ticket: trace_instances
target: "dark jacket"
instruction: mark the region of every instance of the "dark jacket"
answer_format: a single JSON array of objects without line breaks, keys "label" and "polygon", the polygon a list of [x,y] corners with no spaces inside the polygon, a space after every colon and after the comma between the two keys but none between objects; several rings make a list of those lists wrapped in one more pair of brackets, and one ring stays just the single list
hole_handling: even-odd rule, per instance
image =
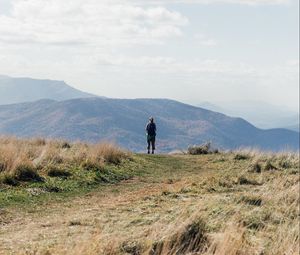
[{"label": "dark jacket", "polygon": [[147,134],[151,136],[156,136],[156,124],[153,122],[149,122],[146,127]]}]

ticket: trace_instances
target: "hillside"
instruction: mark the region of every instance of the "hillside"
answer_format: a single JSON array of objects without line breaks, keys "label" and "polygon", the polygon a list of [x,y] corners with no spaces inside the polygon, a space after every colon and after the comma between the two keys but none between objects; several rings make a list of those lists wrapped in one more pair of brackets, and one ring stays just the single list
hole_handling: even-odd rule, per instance
[{"label": "hillside", "polygon": [[62,101],[44,100],[28,103],[0,106],[0,133],[14,135],[22,137],[42,136],[54,138],[64,138],[70,140],[81,140],[91,142],[97,142],[101,140],[112,141],[130,150],[141,151],[145,150],[145,134],[144,127],[149,116],[155,116],[158,127],[158,147],[161,152],[166,152],[178,149],[186,149],[188,145],[198,144],[208,141],[212,141],[214,145],[223,148],[233,148],[249,146],[275,151],[288,148],[298,149],[299,133],[283,129],[260,130],[241,118],[232,118],[225,115],[181,103],[176,101],[163,99],[137,99],[133,100],[98,98],[86,98]]},{"label": "hillside", "polygon": [[285,254],[295,255],[299,253],[299,167],[299,154],[264,154],[257,152],[241,151],[203,155],[144,155],[125,152],[108,144],[89,145],[77,143],[73,144],[62,141],[0,139],[0,226],[0,253],[5,254],[92,255],[96,254],[111,255],[194,255],[199,254],[212,255],[229,254],[233,255],[248,254],[280,255]]},{"label": "hillside", "polygon": [[14,78],[6,76],[0,76],[0,105],[18,103],[26,102],[30,101],[34,101],[42,99],[65,100],[75,98],[82,98],[89,97],[93,96],[93,95],[80,91],[68,85],[63,81],[48,80],[44,80],[27,78]]},{"label": "hillside", "polygon": [[298,132],[300,131],[300,125],[299,124],[295,124],[290,126],[284,127],[287,129]]},{"label": "hillside", "polygon": [[219,112],[225,114],[229,116],[240,117],[245,119],[253,124],[257,127],[264,129],[277,128],[285,128],[296,131],[299,131],[299,112],[291,110],[283,106],[278,106],[258,101],[235,101],[231,102],[220,102],[216,105],[208,102],[203,102],[197,106],[210,110]]}]

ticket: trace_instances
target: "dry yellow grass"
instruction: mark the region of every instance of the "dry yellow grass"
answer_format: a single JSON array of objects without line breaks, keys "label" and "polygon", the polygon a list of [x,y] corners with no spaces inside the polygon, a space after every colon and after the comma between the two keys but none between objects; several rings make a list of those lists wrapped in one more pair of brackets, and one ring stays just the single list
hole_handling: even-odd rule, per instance
[{"label": "dry yellow grass", "polygon": [[66,141],[60,140],[46,140],[41,138],[29,139],[19,139],[12,137],[0,137],[0,173],[2,176],[15,176],[24,169],[30,170],[38,175],[44,171],[48,166],[59,165],[78,164],[76,165],[86,164],[102,165],[106,163],[112,163],[117,164],[121,162],[121,160],[128,157],[129,153],[112,144],[105,143],[90,145],[82,143],[74,143],[72,144]]},{"label": "dry yellow grass", "polygon": [[[196,156],[185,155],[157,156],[132,155],[133,160],[123,167],[137,170],[138,176],[116,185],[112,185],[60,203],[55,201],[22,211],[16,210],[15,207],[5,209],[0,232],[0,254],[97,254],[114,255],[118,254],[177,255],[183,254],[250,255],[254,254],[275,255],[299,255],[299,154],[285,152],[276,154],[242,150],[242,151]],[[31,150],[33,157],[26,157],[34,165],[40,164],[78,161],[81,165],[85,162],[92,164],[105,161],[118,163],[113,159],[122,157],[124,152],[109,145],[86,145],[78,143],[64,149],[56,142],[29,142],[33,144]],[[32,146],[24,148],[19,144],[20,156]],[[28,144],[28,141],[16,141],[12,144],[20,143]]]}]

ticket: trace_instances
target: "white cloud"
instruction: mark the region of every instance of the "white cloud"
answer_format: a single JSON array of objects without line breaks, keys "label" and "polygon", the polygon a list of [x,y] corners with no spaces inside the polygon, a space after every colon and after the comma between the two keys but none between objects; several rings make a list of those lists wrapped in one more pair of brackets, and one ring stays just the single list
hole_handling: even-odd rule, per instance
[{"label": "white cloud", "polygon": [[74,0],[70,1],[52,0],[45,1],[41,0],[35,0],[19,1],[13,2],[12,14],[8,16],[0,15],[0,42],[5,43],[25,43],[66,44],[75,43],[101,45],[115,45],[160,43],[169,38],[181,36],[182,32],[181,28],[188,23],[188,19],[178,12],[169,10],[164,7],[146,7],[136,6],[125,1],[87,0]]},{"label": "white cloud", "polygon": [[[266,60],[261,62],[261,49],[257,43],[248,54],[241,54],[241,49],[222,36],[222,30],[229,31],[216,17],[220,30],[215,29],[204,19],[195,18],[196,8],[205,9],[200,6],[185,5],[181,14],[178,6],[174,6],[170,3],[227,4],[261,5],[288,4],[289,0],[74,0],[70,1],[54,0],[13,0],[9,13],[0,12],[0,73],[16,76],[24,76],[65,80],[78,88],[102,95],[116,97],[166,97],[199,100],[203,96],[207,95],[213,98],[218,94],[219,98],[247,97],[268,96],[273,100],[282,100],[287,103],[298,102],[299,59],[282,62],[298,54],[290,54],[267,61],[268,55],[264,55]],[[240,31],[244,24],[237,24],[236,36],[241,37]],[[262,32],[256,26],[253,35],[253,39]],[[270,31],[276,28],[269,22]],[[258,47],[257,56],[253,50]],[[190,27],[188,22],[194,22]],[[284,45],[278,44],[278,49]],[[249,8],[242,8],[247,12]]]},{"label": "white cloud", "polygon": [[[291,0],[150,0],[146,2],[149,4],[153,4],[157,3],[162,4],[180,3],[189,4],[233,4],[248,5],[252,6],[263,5],[274,5],[287,4],[291,3]],[[136,2],[140,3],[145,2],[144,0],[136,0]]]},{"label": "white cloud", "polygon": [[217,41],[202,34],[195,34],[194,37],[195,43],[200,45],[203,46],[212,47],[217,46]]},{"label": "white cloud", "polygon": [[299,59],[290,59],[292,60],[288,60],[286,64],[287,66],[288,67],[294,70],[295,71],[299,72]]},{"label": "white cloud", "polygon": [[207,74],[211,73],[212,74],[237,75],[237,76],[244,75],[256,75],[257,70],[251,66],[244,63],[236,63],[217,60],[211,59],[204,60],[198,59],[192,59],[188,61],[179,60],[175,58],[159,56],[144,56],[134,57],[122,55],[104,55],[93,58],[94,65],[105,66],[115,68],[119,70],[124,70],[124,68],[128,68],[137,72],[152,72],[168,74],[172,75],[177,74],[188,75]]}]

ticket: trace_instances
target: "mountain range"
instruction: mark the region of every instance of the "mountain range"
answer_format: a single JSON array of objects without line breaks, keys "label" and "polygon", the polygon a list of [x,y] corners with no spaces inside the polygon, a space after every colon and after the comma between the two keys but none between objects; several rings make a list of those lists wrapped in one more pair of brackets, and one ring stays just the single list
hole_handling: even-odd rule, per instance
[{"label": "mountain range", "polygon": [[284,129],[274,129],[264,130],[257,128],[242,118],[235,118],[216,112],[167,99],[115,99],[99,97],[74,89],[62,81],[40,80],[25,78],[12,78],[0,76],[0,134],[7,135],[14,135],[20,137],[38,137],[61,138],[73,141],[78,140],[92,142],[105,141],[114,142],[128,149],[135,151],[145,151],[145,126],[149,116],[155,116],[158,128],[158,148],[161,153],[179,149],[185,149],[190,145],[199,144],[210,141],[219,148],[230,149],[242,147],[256,147],[266,150],[279,151],[287,148],[295,150],[299,149],[299,133]]},{"label": "mountain range", "polygon": [[33,102],[0,106],[0,133],[14,135],[22,137],[31,137],[36,136],[95,142],[103,140],[112,141],[130,150],[139,151],[145,149],[145,134],[144,127],[149,116],[155,116],[158,128],[158,148],[164,152],[185,148],[190,145],[211,141],[215,145],[222,148],[235,148],[248,146],[261,148],[267,150],[280,150],[285,148],[298,149],[299,133],[283,129],[260,130],[241,118],[232,118],[225,115],[171,100],[163,99],[119,99],[97,98],[82,98],[62,101],[44,100]]},{"label": "mountain range", "polygon": [[299,112],[294,111],[286,107],[274,105],[264,102],[252,100],[253,101],[242,101],[220,102],[216,103],[206,102],[199,103],[198,106],[206,109],[219,112],[230,116],[234,116],[243,118],[249,121],[256,126],[260,128],[267,129],[279,127],[281,128],[285,128],[299,132]]},{"label": "mountain range", "polygon": [[83,98],[90,97],[94,96],[94,95],[80,91],[68,85],[63,81],[49,80],[45,79],[19,78],[14,78],[7,76],[0,75],[0,105],[27,102],[34,101],[47,98],[55,100],[64,100],[76,98]]}]

